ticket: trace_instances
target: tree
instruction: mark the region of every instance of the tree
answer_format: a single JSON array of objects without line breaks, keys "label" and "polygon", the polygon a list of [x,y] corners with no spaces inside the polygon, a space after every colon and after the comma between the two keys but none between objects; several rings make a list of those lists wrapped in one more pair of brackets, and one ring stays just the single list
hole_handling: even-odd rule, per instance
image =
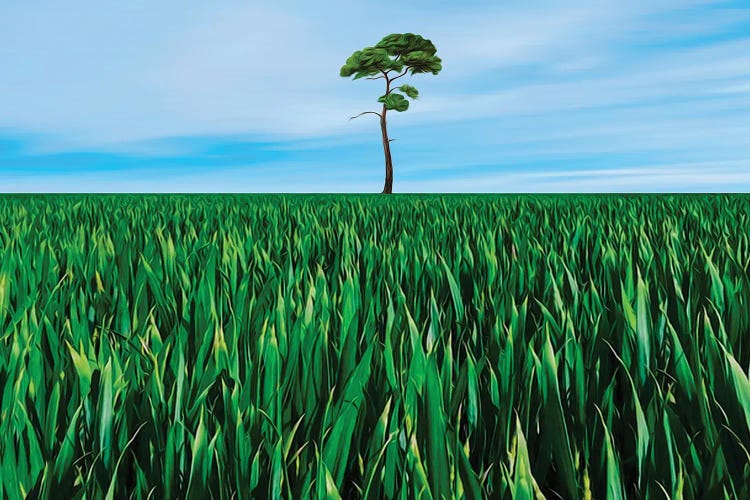
[{"label": "tree", "polygon": [[437,75],[442,68],[440,58],[436,56],[436,49],[432,42],[419,35],[407,33],[403,34],[392,34],[385,37],[374,47],[367,47],[352,54],[341,69],[340,76],[347,77],[354,75],[354,80],[364,77],[369,80],[384,79],[386,84],[386,93],[378,98],[378,102],[383,104],[381,112],[367,111],[350,118],[353,119],[366,114],[379,115],[385,159],[385,183],[382,193],[392,194],[393,168],[390,147],[391,139],[388,138],[386,116],[388,110],[402,112],[408,110],[409,102],[403,95],[415,100],[418,96],[418,89],[406,83],[395,88],[393,82],[407,74],[430,73]]}]

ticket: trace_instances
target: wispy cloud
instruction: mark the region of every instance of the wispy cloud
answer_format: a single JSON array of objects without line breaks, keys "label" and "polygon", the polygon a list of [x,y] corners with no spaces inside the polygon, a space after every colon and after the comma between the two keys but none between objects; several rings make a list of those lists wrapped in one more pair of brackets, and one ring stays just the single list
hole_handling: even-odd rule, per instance
[{"label": "wispy cloud", "polygon": [[[463,174],[459,172],[447,177],[435,179],[402,180],[399,184],[399,192],[410,193],[471,192],[526,193],[549,193],[570,192],[593,193],[646,192],[745,192],[750,184],[750,161],[729,161],[725,162],[642,165],[630,168],[597,168],[556,171],[523,171],[503,169],[481,174]],[[304,173],[311,167],[304,163],[271,163],[220,169],[210,173],[198,170],[164,169],[161,176],[154,177],[148,169],[109,172],[53,173],[41,180],[35,176],[19,175],[5,176],[2,190],[9,192],[213,192],[219,193],[246,192],[254,193],[271,192],[373,192],[372,186],[380,183],[379,172],[349,173],[327,173],[306,179]]]},{"label": "wispy cloud", "polygon": [[750,185],[750,160],[745,161],[649,165],[620,169],[616,168],[578,169],[555,172],[502,172],[473,176],[464,176],[434,181],[404,181],[401,186],[404,192],[460,192],[545,193],[570,192],[593,193],[646,192],[744,192]]}]

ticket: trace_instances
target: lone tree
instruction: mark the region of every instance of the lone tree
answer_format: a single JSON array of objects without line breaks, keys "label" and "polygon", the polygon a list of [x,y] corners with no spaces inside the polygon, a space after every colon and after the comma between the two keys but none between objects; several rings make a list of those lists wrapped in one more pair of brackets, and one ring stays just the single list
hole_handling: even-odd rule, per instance
[{"label": "lone tree", "polygon": [[384,79],[386,83],[386,93],[378,98],[378,102],[383,104],[381,112],[367,111],[350,118],[353,119],[366,114],[379,115],[385,159],[385,183],[382,193],[392,194],[393,168],[385,114],[390,110],[401,112],[408,110],[409,102],[401,93],[412,99],[417,99],[418,91],[415,87],[405,84],[394,88],[393,82],[409,73],[413,75],[417,73],[430,73],[437,75],[442,68],[440,58],[436,56],[436,49],[432,42],[419,35],[406,33],[404,34],[392,34],[385,37],[376,45],[353,53],[341,69],[340,76],[349,77],[353,75],[355,80],[364,77],[369,80]]}]

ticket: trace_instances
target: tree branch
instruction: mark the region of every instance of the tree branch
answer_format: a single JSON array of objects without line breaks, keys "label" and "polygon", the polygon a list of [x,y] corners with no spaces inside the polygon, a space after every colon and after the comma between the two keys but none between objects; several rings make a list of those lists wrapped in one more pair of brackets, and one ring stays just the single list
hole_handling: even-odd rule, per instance
[{"label": "tree branch", "polygon": [[368,111],[364,111],[366,112],[363,112],[358,115],[351,117],[350,120],[352,120],[366,114],[373,114],[378,116],[382,118],[380,114],[376,112]]},{"label": "tree branch", "polygon": [[388,76],[387,72],[381,70],[381,74],[382,73],[386,80],[386,94],[384,95],[388,95],[389,94],[391,90],[390,87],[391,79],[388,78]]},{"label": "tree branch", "polygon": [[380,76],[376,77],[367,77],[366,80],[375,80],[384,78],[384,76]]},{"label": "tree branch", "polygon": [[408,68],[402,72],[402,73],[395,77],[390,80],[393,81],[403,76],[405,76],[408,70]]},{"label": "tree branch", "polygon": [[408,69],[405,69],[402,73],[395,77],[390,79],[389,82],[389,89],[386,95],[397,89],[397,87],[391,88],[390,87],[390,83],[403,76],[407,74]]}]

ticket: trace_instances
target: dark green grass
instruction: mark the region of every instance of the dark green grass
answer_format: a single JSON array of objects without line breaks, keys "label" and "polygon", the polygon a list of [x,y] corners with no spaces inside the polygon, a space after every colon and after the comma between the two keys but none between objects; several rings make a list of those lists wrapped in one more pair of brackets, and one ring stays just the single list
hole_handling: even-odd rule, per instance
[{"label": "dark green grass", "polygon": [[750,479],[750,199],[745,196],[711,196],[309,195],[21,195],[0,197],[0,490],[5,497],[88,498],[105,496],[143,498],[390,497],[597,498],[748,498]]}]

